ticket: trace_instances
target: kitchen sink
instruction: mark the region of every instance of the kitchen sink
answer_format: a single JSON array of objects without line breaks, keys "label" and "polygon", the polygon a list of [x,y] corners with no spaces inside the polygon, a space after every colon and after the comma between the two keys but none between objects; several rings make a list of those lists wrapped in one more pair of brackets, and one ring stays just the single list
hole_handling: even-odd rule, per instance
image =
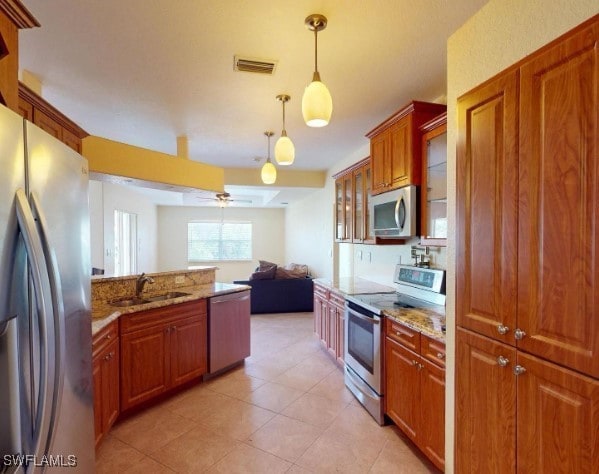
[{"label": "kitchen sink", "polygon": [[127,297],[129,298],[124,298],[112,301],[109,303],[111,306],[120,307],[127,307],[146,303],[151,302],[148,300],[143,298],[133,297]]},{"label": "kitchen sink", "polygon": [[122,298],[109,302],[110,306],[121,307],[126,307],[143,304],[159,301],[162,301],[190,295],[190,293],[173,291],[148,297],[141,298],[139,297],[128,297]]},{"label": "kitchen sink", "polygon": [[173,291],[174,292],[169,292],[162,294],[157,295],[150,297],[149,297],[144,298],[149,302],[161,301],[190,295],[189,293]]}]

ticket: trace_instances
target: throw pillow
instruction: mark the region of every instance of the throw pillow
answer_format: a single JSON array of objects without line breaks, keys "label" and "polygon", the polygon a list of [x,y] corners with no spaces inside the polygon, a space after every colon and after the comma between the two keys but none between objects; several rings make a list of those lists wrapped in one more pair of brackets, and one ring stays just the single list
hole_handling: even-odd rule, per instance
[{"label": "throw pillow", "polygon": [[259,271],[263,271],[271,268],[272,267],[277,267],[277,264],[271,262],[260,260],[259,261],[259,265],[258,269]]},{"label": "throw pillow", "polygon": [[277,267],[275,277],[275,279],[295,279],[304,278],[307,276],[305,271],[301,270],[289,270],[285,268]]},{"label": "throw pillow", "polygon": [[276,266],[273,266],[269,267],[264,270],[258,270],[253,273],[250,277],[250,280],[263,280],[274,279],[276,274],[277,268]]},{"label": "throw pillow", "polygon": [[297,264],[293,263],[289,263],[284,269],[288,270],[294,274],[299,278],[305,277],[308,276],[308,266],[306,265]]}]

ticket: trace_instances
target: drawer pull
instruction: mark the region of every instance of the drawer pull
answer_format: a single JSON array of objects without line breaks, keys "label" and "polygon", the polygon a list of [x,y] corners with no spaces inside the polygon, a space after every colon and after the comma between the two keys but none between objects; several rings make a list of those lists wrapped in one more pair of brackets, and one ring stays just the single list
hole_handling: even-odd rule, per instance
[{"label": "drawer pull", "polygon": [[513,370],[514,374],[517,376],[522,374],[526,372],[526,369],[523,367],[519,365],[516,365]]},{"label": "drawer pull", "polygon": [[514,332],[514,338],[517,340],[521,340],[526,336],[526,332],[518,328]]},{"label": "drawer pull", "polygon": [[503,356],[500,356],[497,358],[497,362],[499,366],[505,368],[509,363],[509,359]]},{"label": "drawer pull", "polygon": [[439,359],[443,359],[445,358],[445,354],[440,352],[438,353],[437,353],[436,357]]},{"label": "drawer pull", "polygon": [[504,335],[509,331],[509,327],[501,324],[497,326],[497,330],[500,335]]},{"label": "drawer pull", "polygon": [[107,334],[106,337],[106,339],[111,339],[111,334]]}]

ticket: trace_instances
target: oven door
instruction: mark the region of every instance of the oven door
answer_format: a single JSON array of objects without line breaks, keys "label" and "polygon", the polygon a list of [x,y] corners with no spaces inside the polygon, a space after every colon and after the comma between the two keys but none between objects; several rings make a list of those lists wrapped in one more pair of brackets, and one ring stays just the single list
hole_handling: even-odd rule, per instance
[{"label": "oven door", "polygon": [[345,363],[365,382],[378,394],[382,394],[381,373],[381,338],[382,332],[381,317],[359,306],[346,303],[345,312]]}]

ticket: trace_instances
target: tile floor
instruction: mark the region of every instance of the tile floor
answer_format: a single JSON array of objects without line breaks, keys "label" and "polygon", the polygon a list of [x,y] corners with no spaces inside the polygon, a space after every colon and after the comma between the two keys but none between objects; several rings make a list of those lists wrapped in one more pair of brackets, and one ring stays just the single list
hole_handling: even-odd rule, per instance
[{"label": "tile floor", "polygon": [[438,472],[394,426],[381,427],[368,415],[344,386],[342,372],[322,349],[312,332],[312,312],[251,316],[252,356],[240,367],[208,382],[200,384],[116,425],[104,440],[97,454],[96,472],[103,473],[273,473],[434,473]]}]

